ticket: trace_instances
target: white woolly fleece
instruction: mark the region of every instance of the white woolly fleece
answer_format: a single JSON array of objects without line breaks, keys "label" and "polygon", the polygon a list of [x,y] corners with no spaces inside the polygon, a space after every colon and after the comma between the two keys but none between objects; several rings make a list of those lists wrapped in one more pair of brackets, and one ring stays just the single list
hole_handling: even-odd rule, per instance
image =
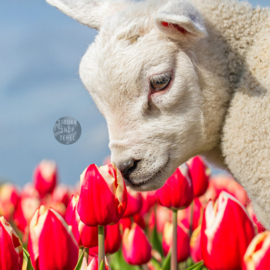
[{"label": "white woolly fleece", "polygon": [[[95,41],[88,49],[81,62],[80,69],[81,79],[107,121],[113,162],[119,167],[128,160],[140,160],[136,168],[130,175],[129,184],[136,190],[147,190],[159,188],[178,166],[191,157],[200,154],[204,155],[210,162],[231,172],[245,189],[253,203],[255,212],[262,223],[270,229],[270,84],[270,12],[268,8],[253,8],[249,3],[232,0],[148,0],[141,2],[135,2],[120,0],[46,0],[51,4],[78,21],[100,31]],[[171,81],[165,90],[154,92],[150,82],[159,74],[170,74]]]}]

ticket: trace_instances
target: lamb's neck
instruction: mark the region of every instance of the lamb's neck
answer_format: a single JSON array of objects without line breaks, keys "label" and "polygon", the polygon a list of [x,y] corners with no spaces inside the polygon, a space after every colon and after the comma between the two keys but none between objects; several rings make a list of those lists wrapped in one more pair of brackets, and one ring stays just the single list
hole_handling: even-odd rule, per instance
[{"label": "lamb's neck", "polygon": [[[201,13],[204,15],[207,29],[211,38],[219,39],[223,45],[219,50],[222,50],[227,61],[227,73],[230,84],[231,92],[234,92],[237,87],[244,69],[245,67],[245,61],[246,55],[253,44],[256,36],[267,23],[269,25],[270,20],[269,9],[259,7],[255,8],[250,4],[246,2],[242,2],[235,0],[199,0],[200,3],[198,7]],[[198,0],[193,1],[198,2]]]}]

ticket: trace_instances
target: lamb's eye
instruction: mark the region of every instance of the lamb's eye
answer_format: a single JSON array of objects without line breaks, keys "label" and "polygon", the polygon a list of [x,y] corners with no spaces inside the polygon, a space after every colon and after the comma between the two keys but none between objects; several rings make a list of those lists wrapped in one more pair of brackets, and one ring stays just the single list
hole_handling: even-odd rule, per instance
[{"label": "lamb's eye", "polygon": [[171,73],[169,72],[167,73],[166,73],[155,75],[152,78],[151,76],[150,82],[152,89],[156,92],[164,90],[169,84],[171,80]]}]

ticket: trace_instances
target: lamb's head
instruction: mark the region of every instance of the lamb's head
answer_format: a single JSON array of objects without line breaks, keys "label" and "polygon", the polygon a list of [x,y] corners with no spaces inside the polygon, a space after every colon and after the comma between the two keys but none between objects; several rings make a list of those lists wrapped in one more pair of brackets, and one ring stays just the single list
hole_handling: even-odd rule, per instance
[{"label": "lamb's head", "polygon": [[109,146],[112,152],[112,162],[120,168],[126,179],[127,184],[138,190],[147,190],[159,188],[178,166],[200,151],[204,138],[202,130],[203,119],[202,110],[203,99],[198,80],[194,55],[191,48],[207,35],[201,16],[192,5],[184,1],[149,0],[145,2],[127,2],[119,0],[105,0],[101,1],[83,0],[46,0],[51,4],[55,6],[68,15],[91,27],[99,30],[99,34],[89,48],[81,61],[80,70],[81,79],[108,123],[110,141]]}]

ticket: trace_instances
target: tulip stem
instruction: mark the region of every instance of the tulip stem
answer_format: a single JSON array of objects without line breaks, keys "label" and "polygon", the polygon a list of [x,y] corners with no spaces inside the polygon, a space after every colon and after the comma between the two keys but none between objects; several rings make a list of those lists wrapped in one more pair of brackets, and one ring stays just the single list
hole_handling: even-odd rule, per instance
[{"label": "tulip stem", "polygon": [[87,265],[88,265],[89,253],[89,248],[85,248],[85,251],[84,256],[86,260]]},{"label": "tulip stem", "polygon": [[191,237],[193,229],[193,221],[194,207],[194,199],[191,203],[190,210],[190,223],[189,232],[189,236]]},{"label": "tulip stem", "polygon": [[173,229],[172,246],[171,261],[171,270],[176,270],[178,269],[177,258],[177,216],[178,210],[173,210],[173,215],[172,219]]},{"label": "tulip stem", "polygon": [[103,268],[103,270],[105,270],[105,256],[104,239],[104,227],[102,226],[98,226],[98,262],[99,268],[102,261],[104,261]]}]

